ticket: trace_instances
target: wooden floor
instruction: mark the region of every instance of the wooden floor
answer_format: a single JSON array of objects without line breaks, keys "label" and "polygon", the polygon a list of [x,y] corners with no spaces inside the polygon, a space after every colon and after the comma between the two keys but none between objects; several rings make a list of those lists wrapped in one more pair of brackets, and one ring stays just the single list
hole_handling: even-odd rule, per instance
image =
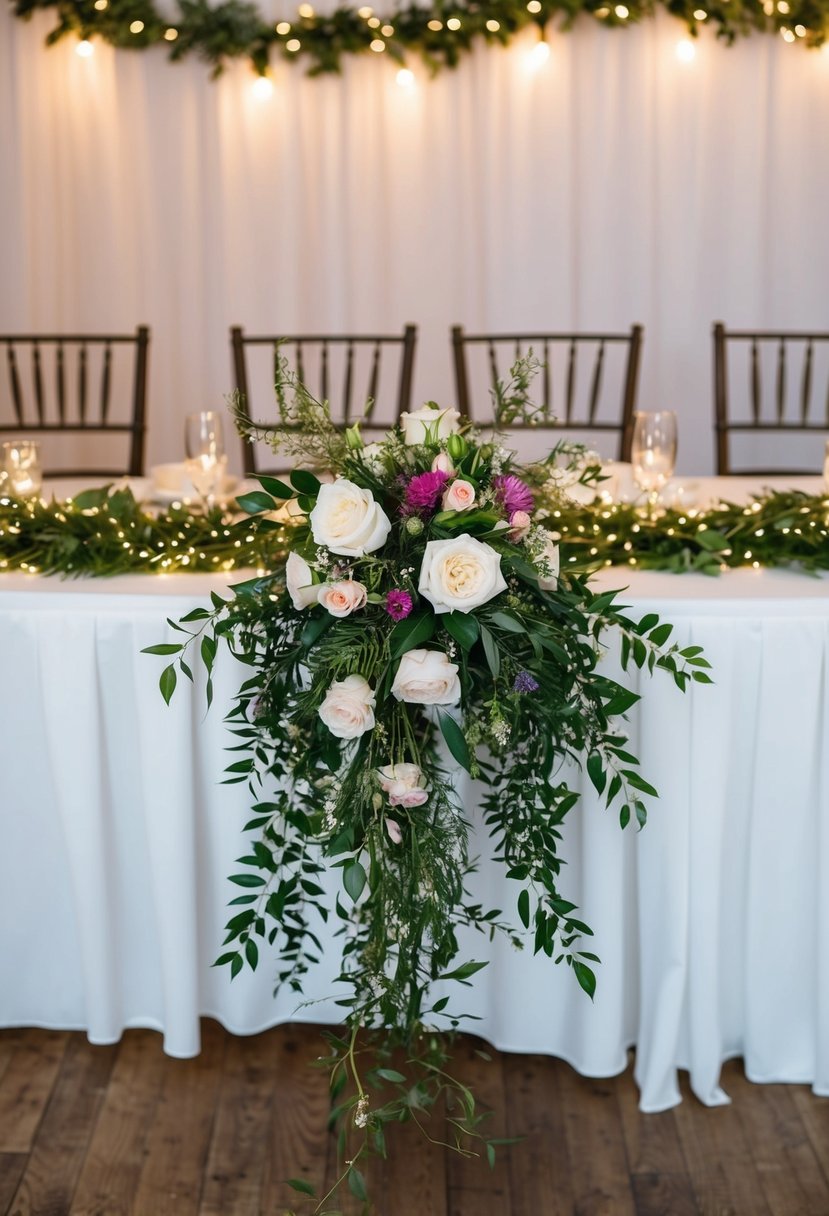
[{"label": "wooden floor", "polygon": [[[294,1201],[282,1179],[300,1176],[321,1187],[336,1168],[332,1143],[324,1130],[327,1111],[325,1076],[307,1066],[321,1046],[316,1029],[288,1026],[251,1038],[236,1038],[206,1020],[202,1055],[186,1062],[165,1057],[158,1033],[130,1030],[116,1047],[91,1047],[82,1034],[28,1030],[0,1031],[0,1214],[22,1216],[282,1216]],[[734,1104],[717,1110],[701,1107],[683,1084],[684,1102],[672,1112],[641,1116],[630,1069],[620,1078],[598,1081],[581,1078],[564,1063],[547,1057],[499,1055],[488,1065],[475,1056],[473,1040],[463,1040],[456,1055],[458,1070],[494,1112],[492,1134],[525,1136],[521,1144],[502,1151],[493,1172],[481,1161],[465,1162],[401,1128],[387,1160],[372,1173],[378,1216],[688,1216],[829,1216],[829,1099],[815,1098],[805,1086],[753,1086],[744,1079],[739,1061],[725,1067],[723,1083]]]}]

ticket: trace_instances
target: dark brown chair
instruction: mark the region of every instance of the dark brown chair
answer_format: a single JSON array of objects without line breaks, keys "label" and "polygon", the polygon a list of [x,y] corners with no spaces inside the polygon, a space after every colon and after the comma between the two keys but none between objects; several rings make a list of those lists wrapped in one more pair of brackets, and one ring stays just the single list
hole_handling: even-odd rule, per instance
[{"label": "dark brown chair", "polygon": [[[778,464],[781,452],[794,447],[794,437],[815,434],[829,435],[829,333],[804,333],[791,331],[755,332],[728,330],[721,321],[713,325],[715,426],[717,457],[717,472],[722,475],[734,473],[745,474],[816,473],[823,465],[823,446],[816,445],[813,468],[797,469]],[[776,465],[734,469],[732,465],[730,438],[733,433],[749,436],[768,435],[772,438],[766,446]],[[739,349],[745,369],[738,381],[732,379],[728,356],[728,347]],[[793,458],[803,459],[802,443]],[[781,448],[781,439],[785,437],[786,444]]]},{"label": "dark brown chair", "polygon": [[[527,429],[578,432],[609,432],[618,434],[618,458],[629,461],[644,327],[635,324],[628,333],[584,333],[466,334],[461,326],[451,328],[458,409],[480,425],[494,423],[493,393],[497,383],[507,378],[511,364],[530,351],[543,364],[540,375],[541,390],[537,416],[530,422],[520,419],[508,423],[509,431]],[[612,351],[619,350],[613,391],[603,392]],[[474,383],[467,354],[470,347],[478,348]],[[586,385],[586,391],[580,391],[580,382]]]},{"label": "dark brown chair", "polygon": [[[251,391],[254,380],[260,389],[258,399],[269,401],[269,412],[273,418],[274,385],[278,359],[286,357],[291,368],[314,396],[329,403],[332,420],[342,429],[358,420],[364,423],[363,430],[379,434],[396,423],[401,413],[409,410],[417,332],[415,325],[407,325],[399,335],[318,335],[250,336],[238,325],[230,330],[235,383],[242,399],[244,411],[249,419],[273,425],[266,415],[256,414],[251,410]],[[253,475],[263,471],[257,445],[245,442],[243,446],[244,472]],[[357,385],[366,387],[364,392],[358,390]]]},{"label": "dark brown chair", "polygon": [[[129,439],[124,460],[111,463],[108,443],[101,457],[82,467],[54,468],[48,456],[44,462],[46,474],[72,476],[141,476],[144,469],[145,422],[149,327],[140,325],[132,335],[0,335],[0,348],[6,347],[6,377],[0,376],[0,437],[14,433],[35,437],[74,434],[82,437],[123,435]],[[135,352],[130,366],[128,348]]]}]

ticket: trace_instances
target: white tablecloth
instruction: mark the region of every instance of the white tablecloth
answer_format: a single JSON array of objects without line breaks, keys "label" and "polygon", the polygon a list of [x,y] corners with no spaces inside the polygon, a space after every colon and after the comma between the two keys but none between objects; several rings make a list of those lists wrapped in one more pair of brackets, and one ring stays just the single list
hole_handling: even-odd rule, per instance
[{"label": "white tablecloth", "polygon": [[[624,598],[639,613],[655,609],[675,623],[677,641],[704,645],[717,682],[682,695],[667,678],[643,679],[645,699],[631,714],[632,745],[661,794],[644,832],[620,831],[615,813],[603,810],[589,791],[567,830],[564,887],[596,932],[596,951],[603,959],[595,1002],[582,995],[569,972],[497,942],[470,941],[470,955],[492,960],[469,991],[465,1008],[483,1019],[471,1025],[499,1048],[561,1055],[587,1075],[611,1075],[626,1067],[626,1048],[635,1044],[643,1110],[663,1110],[680,1100],[675,1071],[687,1067],[695,1093],[707,1104],[726,1101],[718,1082],[722,1060],[739,1053],[752,1080],[807,1082],[829,1096],[829,580],[776,571],[740,571],[712,578],[609,570],[600,581],[630,587]],[[217,667],[215,708],[205,715],[203,689],[184,683],[167,709],[156,687],[162,661],[139,653],[172,633],[164,623],[202,602],[220,580],[193,574],[69,582],[4,574],[0,583],[0,1024],[83,1028],[94,1042],[112,1042],[130,1025],[159,1028],[169,1054],[185,1056],[199,1051],[199,1015],[214,1016],[234,1032],[251,1033],[283,1020],[336,1021],[333,950],[307,990],[317,1004],[298,1010],[294,996],[272,997],[273,968],[265,957],[256,975],[211,970],[234,889],[225,881],[244,845],[240,830],[249,808],[245,787],[220,785],[230,740],[221,718],[239,681],[239,670],[226,655]],[[495,906],[512,908],[516,894],[493,867],[483,865],[475,889]]]}]

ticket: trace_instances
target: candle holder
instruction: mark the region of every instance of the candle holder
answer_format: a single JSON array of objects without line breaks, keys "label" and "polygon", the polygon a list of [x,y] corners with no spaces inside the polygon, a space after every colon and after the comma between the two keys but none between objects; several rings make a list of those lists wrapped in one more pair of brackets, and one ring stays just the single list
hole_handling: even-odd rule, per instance
[{"label": "candle holder", "polygon": [[40,444],[33,440],[22,439],[4,442],[0,447],[0,491],[11,498],[26,499],[38,496],[42,488],[43,478],[40,448]]}]

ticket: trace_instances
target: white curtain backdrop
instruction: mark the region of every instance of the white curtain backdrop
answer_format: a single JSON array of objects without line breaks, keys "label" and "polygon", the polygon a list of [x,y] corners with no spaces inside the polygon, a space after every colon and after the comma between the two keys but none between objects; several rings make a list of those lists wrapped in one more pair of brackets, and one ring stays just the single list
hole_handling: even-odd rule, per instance
[{"label": "white curtain backdrop", "polygon": [[608,31],[584,20],[569,34],[550,33],[550,60],[533,68],[534,33],[507,49],[480,47],[459,68],[432,79],[414,61],[415,84],[401,88],[394,64],[374,54],[345,64],[342,77],[310,80],[299,65],[276,63],[273,95],[260,101],[248,66],[234,65],[215,83],[202,63],[169,64],[162,50],[132,54],[98,46],[90,59],[78,58],[70,39],[47,51],[48,13],[24,24],[0,7],[0,331],[132,329],[139,321],[152,325],[149,463],[181,457],[183,414],[218,404],[231,385],[228,327],[235,322],[258,332],[397,330],[410,320],[421,327],[414,397],[454,400],[447,329],[455,321],[470,329],[646,327],[640,405],[680,412],[680,471],[704,472],[712,466],[710,325],[829,328],[829,245],[825,223],[829,183],[829,55],[759,34],[726,49],[705,31],[689,64],[675,54],[684,28],[666,15],[625,31]]}]

